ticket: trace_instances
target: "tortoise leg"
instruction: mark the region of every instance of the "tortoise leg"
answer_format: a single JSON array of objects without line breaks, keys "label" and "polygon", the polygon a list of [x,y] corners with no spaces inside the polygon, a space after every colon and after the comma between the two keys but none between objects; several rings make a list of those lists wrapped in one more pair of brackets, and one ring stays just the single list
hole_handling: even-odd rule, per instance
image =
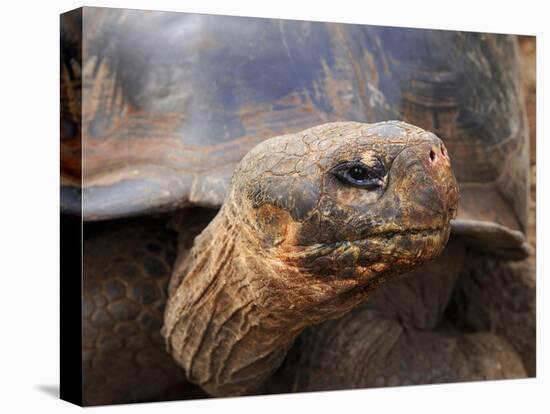
[{"label": "tortoise leg", "polygon": [[[166,292],[176,252],[176,234],[167,230],[163,222],[150,219],[141,219],[85,224],[84,231],[83,329],[83,398],[85,405],[114,404],[156,400],[170,394],[170,390],[182,383],[184,375],[165,351],[164,341],[160,334],[166,297]],[[184,386],[189,398],[196,394],[193,386]]]},{"label": "tortoise leg", "polygon": [[382,318],[370,309],[362,308],[339,319],[324,324],[317,329],[311,329],[299,338],[283,366],[277,373],[268,390],[269,393],[320,391],[389,386],[438,383],[525,377],[525,372],[520,358],[507,342],[494,334],[486,333],[467,334],[447,331],[424,331],[407,326],[397,320]]},{"label": "tortoise leg", "polygon": [[372,295],[365,304],[339,319],[327,322],[306,331],[299,337],[282,367],[266,391],[273,393],[294,391],[299,392],[401,385],[437,383],[525,377],[526,373],[519,355],[504,338],[489,332],[467,332],[458,330],[445,321],[444,315],[462,266],[466,248],[459,242],[451,241],[440,257],[422,269],[403,276],[387,284]]},{"label": "tortoise leg", "polygon": [[459,329],[474,331],[489,331],[506,338],[519,353],[523,359],[528,375],[536,376],[536,293],[535,270],[535,256],[520,262],[497,260],[478,253],[471,252],[469,256],[465,269],[459,280],[447,313],[448,318]]}]

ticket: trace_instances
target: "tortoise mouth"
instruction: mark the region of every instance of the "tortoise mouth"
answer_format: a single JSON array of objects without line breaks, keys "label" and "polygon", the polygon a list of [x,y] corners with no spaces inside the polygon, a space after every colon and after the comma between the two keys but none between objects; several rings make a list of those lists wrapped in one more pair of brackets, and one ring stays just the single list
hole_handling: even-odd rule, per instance
[{"label": "tortoise mouth", "polygon": [[436,256],[444,247],[450,233],[450,224],[443,224],[438,226],[403,229],[388,229],[352,239],[303,246],[296,246],[292,251],[285,254],[285,261],[310,272],[322,273],[328,270],[344,270],[351,273],[355,269],[371,266],[377,263],[384,263],[388,266],[406,261],[412,264],[428,260]]},{"label": "tortoise mouth", "polygon": [[389,240],[393,239],[399,236],[408,236],[416,238],[416,236],[423,237],[427,237],[443,233],[443,232],[451,226],[448,224],[446,225],[441,225],[433,227],[423,227],[406,229],[392,230],[386,230],[374,233],[369,234],[366,238],[357,240],[367,240],[375,238],[379,238]]},{"label": "tortoise mouth", "polygon": [[[346,240],[335,241],[321,244],[323,246],[337,248],[346,244],[359,245],[375,241],[390,241],[399,238],[407,238],[417,240],[445,234],[450,228],[450,224],[442,224],[442,225],[431,227],[423,227],[404,229],[389,229],[373,233],[363,236]],[[309,246],[299,246],[302,247],[311,247]],[[317,245],[311,245],[312,247]]]},{"label": "tortoise mouth", "polygon": [[295,245],[299,252],[303,252],[309,249],[338,248],[347,244],[360,244],[371,241],[378,240],[391,240],[401,236],[408,236],[415,239],[443,234],[450,229],[450,223],[433,227],[424,227],[405,229],[389,229],[369,234],[355,238],[319,243],[304,245]]},{"label": "tortoise mouth", "polygon": [[[386,258],[384,261],[389,262],[393,259],[400,261],[407,260],[418,262],[430,259],[436,256],[443,250],[449,237],[451,228],[450,224],[440,226],[421,228],[415,228],[398,231],[386,231],[370,235],[365,241],[365,250],[371,249],[377,252],[379,260]],[[369,252],[365,252],[366,257],[370,256]]]}]

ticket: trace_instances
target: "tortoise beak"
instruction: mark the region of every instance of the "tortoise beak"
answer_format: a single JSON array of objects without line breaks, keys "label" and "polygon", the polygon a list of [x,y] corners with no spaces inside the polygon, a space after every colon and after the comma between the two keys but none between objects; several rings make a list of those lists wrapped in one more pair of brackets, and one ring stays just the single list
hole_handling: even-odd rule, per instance
[{"label": "tortoise beak", "polygon": [[[459,193],[458,186],[452,169],[449,155],[442,141],[433,134],[429,140],[411,148],[410,152],[402,152],[403,156],[408,158],[400,167],[408,177],[408,188],[414,189],[410,195],[410,201],[421,207],[425,215],[433,217],[429,220],[443,220],[445,224],[456,217],[458,207]],[[414,177],[412,172],[413,168],[417,168],[417,173]]]},{"label": "tortoise beak", "polygon": [[439,197],[442,213],[446,215],[448,221],[454,219],[457,213],[459,196],[458,186],[451,167],[451,162],[446,148],[441,140],[434,136],[432,142],[425,151],[428,152],[426,165],[426,172],[431,175]]}]

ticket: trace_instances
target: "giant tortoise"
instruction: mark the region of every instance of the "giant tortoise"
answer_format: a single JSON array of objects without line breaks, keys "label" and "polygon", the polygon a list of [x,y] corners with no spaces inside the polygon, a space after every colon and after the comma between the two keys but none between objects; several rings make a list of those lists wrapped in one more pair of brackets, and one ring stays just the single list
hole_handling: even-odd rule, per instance
[{"label": "giant tortoise", "polygon": [[[525,259],[531,251],[525,240],[528,181],[528,146],[515,37],[504,35],[174,13],[85,8],[62,16],[61,77],[62,224],[80,217],[84,222],[83,319],[83,397],[85,405],[187,398],[522,377],[527,373],[521,356],[533,350],[531,339],[519,344],[513,333],[516,328],[534,336],[531,291],[511,278],[506,261]],[[470,283],[473,263],[488,283]],[[496,304],[489,313],[480,301],[487,296]]]}]

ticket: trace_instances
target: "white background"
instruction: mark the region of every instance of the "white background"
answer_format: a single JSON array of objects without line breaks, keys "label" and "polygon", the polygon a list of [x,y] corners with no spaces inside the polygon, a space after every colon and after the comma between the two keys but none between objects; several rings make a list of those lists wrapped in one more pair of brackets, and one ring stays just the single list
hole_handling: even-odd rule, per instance
[{"label": "white background", "polygon": [[[55,5],[44,2],[12,2],[2,4],[1,14],[0,141],[0,411],[5,413],[18,412],[73,412],[80,409],[57,398],[59,371],[59,267],[58,250],[59,150],[58,139],[59,13],[81,6],[77,1],[57,1]],[[548,35],[549,13],[544,8],[544,1],[396,1],[338,1],[324,2],[219,0],[185,1],[137,1],[87,1],[88,6],[106,6],[312,20],[527,34],[537,34],[538,64],[538,189],[538,261],[537,272],[538,294],[538,379],[463,384],[408,387],[295,395],[133,405],[87,409],[87,412],[209,412],[332,412],[392,412],[497,413],[550,412],[548,370],[548,291],[545,279],[549,264],[548,238],[544,236],[550,222],[545,216],[550,210],[547,200],[548,164],[544,158],[550,154],[545,138],[549,131],[543,114],[549,114],[548,101],[541,98],[549,91]]]}]

